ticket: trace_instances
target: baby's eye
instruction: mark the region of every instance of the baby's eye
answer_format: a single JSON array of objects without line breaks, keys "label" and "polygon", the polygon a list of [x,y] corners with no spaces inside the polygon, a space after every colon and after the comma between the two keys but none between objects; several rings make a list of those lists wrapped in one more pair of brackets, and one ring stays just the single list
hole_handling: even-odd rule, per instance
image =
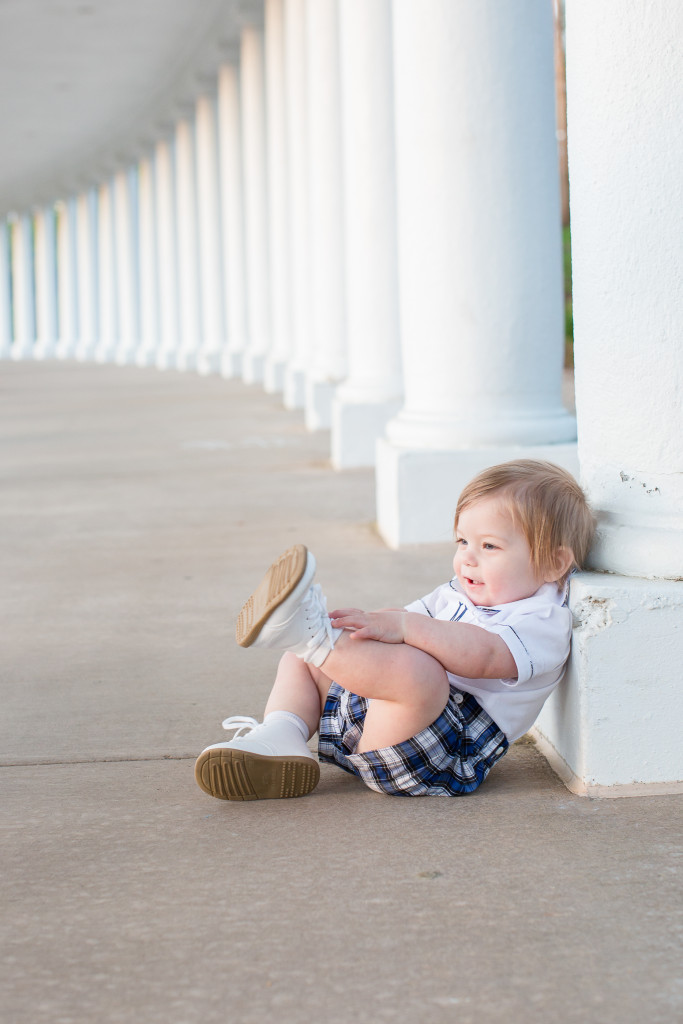
[{"label": "baby's eye", "polygon": [[459,546],[465,546],[468,542],[463,538],[458,537],[460,538],[456,538],[456,545]]},{"label": "baby's eye", "polygon": [[495,550],[497,546],[489,542],[484,542],[483,546],[485,550]]}]

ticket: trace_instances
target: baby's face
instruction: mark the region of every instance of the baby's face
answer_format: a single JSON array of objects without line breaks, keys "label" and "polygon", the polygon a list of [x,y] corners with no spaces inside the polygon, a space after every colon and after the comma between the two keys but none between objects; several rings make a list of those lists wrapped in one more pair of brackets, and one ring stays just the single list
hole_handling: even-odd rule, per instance
[{"label": "baby's face", "polygon": [[454,571],[463,590],[475,605],[491,607],[523,599],[535,593],[544,581],[533,568],[530,549],[525,537],[515,525],[501,500],[494,495],[468,506],[461,514],[456,534],[456,553],[454,559]]}]

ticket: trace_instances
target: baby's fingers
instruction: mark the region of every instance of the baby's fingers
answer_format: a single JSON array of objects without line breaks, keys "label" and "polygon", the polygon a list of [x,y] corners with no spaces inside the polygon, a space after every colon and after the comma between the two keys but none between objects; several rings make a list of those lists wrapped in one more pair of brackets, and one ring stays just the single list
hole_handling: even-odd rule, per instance
[{"label": "baby's fingers", "polygon": [[363,639],[377,639],[376,633],[369,627],[365,626],[365,627],[356,628],[349,632],[350,638],[354,640]]}]

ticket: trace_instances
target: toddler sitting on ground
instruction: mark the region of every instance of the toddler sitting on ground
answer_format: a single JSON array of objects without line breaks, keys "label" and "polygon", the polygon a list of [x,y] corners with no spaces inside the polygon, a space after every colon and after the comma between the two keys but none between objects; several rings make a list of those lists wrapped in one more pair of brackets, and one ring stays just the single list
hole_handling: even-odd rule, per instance
[{"label": "toddler sitting on ground", "polygon": [[318,731],[318,757],[358,776],[369,788],[393,795],[455,796],[476,790],[511,744],[531,727],[550,693],[562,679],[570,646],[572,619],[567,603],[568,576],[587,557],[595,522],[581,489],[569,472],[549,463],[521,459],[485,470],[464,489],[456,506],[454,578],[406,607],[367,612],[352,607],[328,612],[320,584],[314,584],[315,558],[302,544],[289,549],[273,565],[241,611],[236,628],[239,643],[284,651],[261,724],[252,718],[232,717],[222,724],[234,732],[232,740],[207,746],[196,761],[195,778],[205,792],[221,799],[242,800],[298,796],[312,792],[319,780],[319,766],[306,741]]}]

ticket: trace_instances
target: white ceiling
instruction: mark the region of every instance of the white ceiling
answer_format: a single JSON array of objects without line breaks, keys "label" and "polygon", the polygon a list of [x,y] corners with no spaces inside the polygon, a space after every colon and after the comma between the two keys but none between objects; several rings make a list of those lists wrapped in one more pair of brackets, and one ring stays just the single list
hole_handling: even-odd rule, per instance
[{"label": "white ceiling", "polygon": [[0,0],[0,216],[69,196],[149,152],[155,140],[169,133],[174,122],[211,83],[221,60],[236,58],[240,26],[262,22],[263,0]]}]

